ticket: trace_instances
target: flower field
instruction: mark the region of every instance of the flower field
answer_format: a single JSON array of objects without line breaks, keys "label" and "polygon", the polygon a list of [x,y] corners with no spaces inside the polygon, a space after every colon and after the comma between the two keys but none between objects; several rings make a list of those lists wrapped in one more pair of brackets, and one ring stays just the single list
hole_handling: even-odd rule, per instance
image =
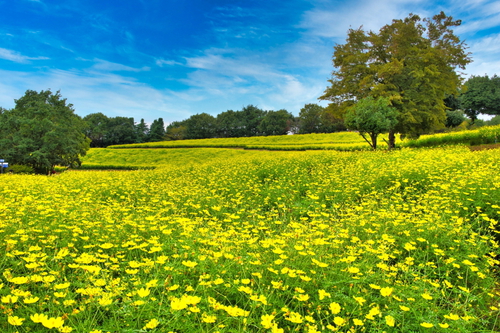
[{"label": "flower field", "polygon": [[463,147],[454,148],[367,152],[310,151],[290,152],[253,151],[247,154],[234,150],[191,162],[190,155],[177,155],[178,162],[161,166],[154,170],[124,171],[68,171],[56,176],[0,175],[0,332],[325,332],[494,332],[499,330],[498,243],[496,226],[500,215],[500,150],[471,151]]}]

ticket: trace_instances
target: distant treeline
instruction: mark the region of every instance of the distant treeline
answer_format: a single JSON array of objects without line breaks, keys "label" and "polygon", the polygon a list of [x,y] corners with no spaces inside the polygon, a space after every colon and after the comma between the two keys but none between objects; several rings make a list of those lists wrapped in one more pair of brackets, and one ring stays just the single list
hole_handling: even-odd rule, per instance
[{"label": "distant treeline", "polygon": [[217,138],[284,135],[291,133],[307,134],[312,133],[328,133],[346,130],[342,121],[331,114],[324,108],[316,104],[307,104],[302,108],[298,117],[294,117],[291,113],[283,109],[276,111],[271,110],[265,111],[253,105],[248,105],[240,111],[229,110],[221,113],[215,117],[206,113],[196,114],[182,121],[174,121],[166,127],[162,118],[156,119],[149,127],[142,118],[139,123],[135,123],[134,118],[120,117],[108,117],[101,113],[90,114],[83,118],[87,124],[85,134],[92,140],[91,147],[106,147],[110,145],[151,142],[171,140]]}]

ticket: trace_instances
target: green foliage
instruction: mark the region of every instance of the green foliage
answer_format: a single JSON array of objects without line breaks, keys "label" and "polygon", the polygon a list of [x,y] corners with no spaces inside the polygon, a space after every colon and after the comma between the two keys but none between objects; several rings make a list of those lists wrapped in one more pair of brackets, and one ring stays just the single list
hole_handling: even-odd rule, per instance
[{"label": "green foliage", "polygon": [[398,124],[389,135],[390,147],[394,146],[394,133],[398,132],[406,135],[417,136],[443,127],[446,119],[445,112],[444,97],[452,94],[456,94],[461,83],[461,79],[455,69],[459,68],[463,69],[471,61],[463,43],[453,32],[452,28],[460,25],[462,21],[456,21],[442,12],[431,19],[422,20],[416,15],[411,14],[403,20],[393,20],[392,24],[382,27],[379,32],[365,32],[362,28],[349,30],[347,39],[345,44],[336,45],[333,57],[333,64],[336,69],[332,74],[331,86],[326,89],[321,99],[330,101],[329,109],[343,117],[348,109],[357,101],[369,96],[376,98],[380,96],[389,97],[393,106],[398,110]]},{"label": "green foliage", "polygon": [[290,131],[294,116],[286,110],[282,109],[277,111],[267,111],[264,117],[261,121],[258,127],[258,132],[262,135],[266,136],[273,135],[286,135]]},{"label": "green foliage", "polygon": [[480,76],[473,76],[467,80],[465,84],[466,88],[465,92],[460,95],[461,106],[468,117],[471,118],[472,122],[476,121],[478,115],[483,114],[496,115],[500,114],[500,78],[496,75],[490,78],[486,74],[484,77]]},{"label": "green foliage", "polygon": [[428,147],[450,145],[476,145],[496,143],[500,142],[500,126],[486,126],[477,129],[455,132],[436,134],[422,136],[418,139],[405,141],[400,144],[403,147],[411,147],[415,148],[420,147]]},{"label": "green foliage", "polygon": [[329,133],[333,132],[342,131],[346,129],[341,119],[337,118],[333,114],[328,112],[325,108],[319,105],[315,104],[306,104],[300,111],[298,119],[299,123],[299,134],[320,133]]},{"label": "green foliage", "polygon": [[206,113],[200,113],[192,116],[185,121],[184,124],[186,128],[185,137],[187,139],[198,139],[211,138],[215,136],[216,130],[216,119],[212,116]]},{"label": "green foliage", "polygon": [[0,116],[0,151],[3,158],[8,159],[10,163],[15,164],[29,165],[37,172],[46,173],[56,165],[80,165],[80,156],[84,156],[89,147],[90,140],[83,134],[85,123],[79,116],[75,114],[71,104],[66,104],[66,99],[62,99],[59,92],[54,94],[49,90],[39,92],[28,90],[24,96],[15,101],[16,105],[14,109],[2,112]]},{"label": "green foliage", "polygon": [[[379,134],[389,132],[393,130],[397,124],[398,120],[397,119],[398,114],[395,108],[392,107],[388,98],[384,98],[380,97],[376,100],[370,96],[360,100],[352,107],[348,110],[345,116],[345,124],[350,129],[358,131],[363,138],[373,149],[377,149],[377,138]],[[366,135],[370,136],[370,140],[366,139]]]},{"label": "green foliage", "polygon": [[164,122],[162,118],[160,118],[154,120],[149,130],[148,137],[148,141],[151,142],[163,141],[165,138],[165,134],[166,134]]},{"label": "green foliage", "polygon": [[11,165],[7,168],[6,168],[4,172],[11,172],[17,174],[33,174],[35,173],[35,169],[34,171],[33,167],[26,165]]},{"label": "green foliage", "polygon": [[446,110],[446,127],[450,128],[460,126],[465,120],[466,122],[466,118],[463,111],[461,110]]}]

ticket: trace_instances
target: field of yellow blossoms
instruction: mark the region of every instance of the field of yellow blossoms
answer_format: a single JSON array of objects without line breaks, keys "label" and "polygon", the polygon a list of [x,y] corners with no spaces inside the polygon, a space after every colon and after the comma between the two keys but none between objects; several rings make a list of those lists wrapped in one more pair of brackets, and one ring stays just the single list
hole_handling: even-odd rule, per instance
[{"label": "field of yellow blossoms", "polygon": [[500,150],[470,152],[466,147],[442,149],[406,149],[390,152],[255,152],[190,164],[189,160],[153,170],[129,171],[68,171],[55,176],[0,175],[0,332],[179,332],[494,332],[499,330],[498,243],[497,224],[500,214]]}]

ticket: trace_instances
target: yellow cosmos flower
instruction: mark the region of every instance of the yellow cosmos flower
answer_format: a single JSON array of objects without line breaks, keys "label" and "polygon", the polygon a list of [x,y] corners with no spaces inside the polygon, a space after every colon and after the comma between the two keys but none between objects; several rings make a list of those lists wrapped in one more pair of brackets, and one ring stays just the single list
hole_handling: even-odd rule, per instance
[{"label": "yellow cosmos flower", "polygon": [[137,291],[137,295],[142,298],[147,297],[149,294],[150,296],[150,290],[147,288],[142,288],[138,290]]},{"label": "yellow cosmos flower", "polygon": [[156,319],[152,319],[142,328],[145,329],[152,329],[156,328],[159,324],[160,322]]},{"label": "yellow cosmos flower", "polygon": [[1,298],[2,303],[10,303],[12,304],[17,302],[18,298],[17,296],[8,295]]},{"label": "yellow cosmos flower", "polygon": [[289,316],[284,318],[287,320],[294,323],[299,324],[303,322],[303,320],[302,316],[298,313],[294,312],[290,312]]},{"label": "yellow cosmos flower", "polygon": [[449,324],[447,323],[439,323],[438,325],[442,328],[448,328],[449,326]]},{"label": "yellow cosmos flower", "polygon": [[201,320],[206,323],[214,323],[216,321],[217,317],[213,315],[208,315],[205,313],[203,313],[202,316]]},{"label": "yellow cosmos flower", "polygon": [[338,326],[342,326],[346,321],[346,320],[340,317],[335,317],[334,319],[334,323]]},{"label": "yellow cosmos flower", "polygon": [[35,323],[42,323],[43,321],[48,319],[48,316],[44,314],[34,314],[30,316],[30,319]]},{"label": "yellow cosmos flower", "polygon": [[28,298],[24,298],[23,302],[26,304],[30,304],[35,303],[40,299],[37,297],[26,297]]},{"label": "yellow cosmos flower", "polygon": [[336,314],[340,313],[341,309],[341,307],[338,303],[334,302],[332,302],[329,306],[330,312],[335,315]]},{"label": "yellow cosmos flower", "polygon": [[8,316],[8,322],[10,325],[17,326],[21,326],[23,324],[24,318],[20,318],[16,316]]},{"label": "yellow cosmos flower", "polygon": [[191,261],[182,261],[182,265],[186,266],[187,267],[192,268],[198,265],[198,263]]},{"label": "yellow cosmos flower", "polygon": [[432,300],[433,298],[430,294],[426,293],[422,293],[424,294],[421,294],[421,297],[427,300]]},{"label": "yellow cosmos flower", "polygon": [[54,328],[58,328],[63,326],[64,322],[64,320],[60,317],[52,317],[42,320],[42,325],[49,329]]},{"label": "yellow cosmos flower", "polygon": [[431,328],[435,326],[431,323],[424,322],[419,325],[426,328]]},{"label": "yellow cosmos flower", "polygon": [[394,317],[393,317],[389,315],[387,315],[386,317],[385,315],[385,320],[387,325],[393,327],[394,327],[395,323],[395,321]]},{"label": "yellow cosmos flower", "polygon": [[381,288],[380,290],[380,294],[384,297],[386,297],[391,295],[393,291],[393,288],[389,287],[384,287],[386,288]]},{"label": "yellow cosmos flower", "polygon": [[357,326],[363,326],[364,324],[364,322],[362,320],[355,318],[353,320],[354,325]]},{"label": "yellow cosmos flower", "polygon": [[274,320],[275,316],[273,315],[262,315],[261,318],[261,324],[264,328],[268,329],[272,327],[273,325],[272,321]]}]

